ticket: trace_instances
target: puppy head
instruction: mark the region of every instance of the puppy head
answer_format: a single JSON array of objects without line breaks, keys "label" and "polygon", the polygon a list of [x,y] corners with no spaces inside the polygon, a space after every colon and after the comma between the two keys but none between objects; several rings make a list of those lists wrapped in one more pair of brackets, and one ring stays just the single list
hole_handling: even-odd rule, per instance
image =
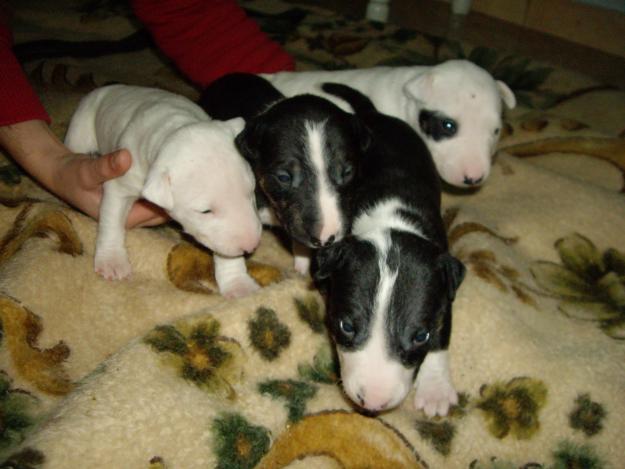
[{"label": "puppy head", "polygon": [[255,181],[250,167],[237,151],[234,145],[235,133],[242,128],[242,120],[236,119],[227,122],[211,121],[186,127],[170,138],[160,151],[156,160],[148,172],[142,194],[144,198],[164,208],[174,220],[178,221],[186,232],[215,252],[224,256],[239,256],[256,248],[259,242],[262,228],[256,211],[254,191]]},{"label": "puppy head", "polygon": [[302,95],[280,101],[262,114],[250,120],[236,140],[237,147],[251,163],[261,188],[269,200],[279,220],[290,236],[306,246],[319,247],[341,239],[345,233],[348,221],[346,197],[356,174],[359,157],[370,141],[369,133],[357,117],[343,111],[325,99],[309,95]]},{"label": "puppy head", "polygon": [[493,79],[491,75],[481,68],[467,61],[461,60],[450,60],[432,68],[406,83],[404,87],[404,92],[407,98],[407,113],[410,117],[410,122],[424,139],[431,152],[438,171],[443,180],[455,186],[466,187],[482,184],[490,174],[491,162],[501,129],[501,101],[511,110],[516,104],[515,96],[505,83]]},{"label": "puppy head", "polygon": [[450,333],[451,304],[464,275],[464,266],[457,259],[423,239],[406,233],[389,232],[366,239],[348,238],[337,244],[320,250],[316,253],[317,270],[314,277],[318,280],[329,279],[328,321],[329,329],[337,347],[344,390],[350,399],[360,406],[371,411],[385,410],[399,405],[409,392],[415,377],[427,353],[447,347]]}]

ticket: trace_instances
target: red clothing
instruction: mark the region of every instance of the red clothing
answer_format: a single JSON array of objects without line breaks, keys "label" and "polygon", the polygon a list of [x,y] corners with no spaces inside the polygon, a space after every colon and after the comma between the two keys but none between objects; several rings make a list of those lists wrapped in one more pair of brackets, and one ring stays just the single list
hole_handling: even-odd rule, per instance
[{"label": "red clothing", "polygon": [[294,69],[294,61],[277,43],[269,39],[260,29],[256,22],[249,18],[235,0],[131,0],[135,14],[150,31],[157,45],[178,67],[188,78],[200,86],[204,86],[220,76],[230,72],[268,73]]},{"label": "red clothing", "polygon": [[[190,79],[201,87],[224,74],[230,72],[270,73],[294,68],[293,59],[276,43],[272,41],[263,33],[255,22],[246,16],[244,10],[233,0],[131,0],[135,13],[150,31],[159,47],[180,69]],[[11,49],[12,39],[7,20],[0,10],[0,126],[36,119],[51,121]]]},{"label": "red clothing", "polygon": [[30,84],[25,74],[12,51],[12,37],[5,20],[0,17],[0,126],[36,119],[50,122],[50,118]]}]

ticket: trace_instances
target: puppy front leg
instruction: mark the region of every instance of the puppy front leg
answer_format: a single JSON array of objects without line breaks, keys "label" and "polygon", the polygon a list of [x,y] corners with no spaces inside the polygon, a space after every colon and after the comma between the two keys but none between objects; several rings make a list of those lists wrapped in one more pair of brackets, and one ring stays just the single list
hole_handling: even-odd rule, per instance
[{"label": "puppy front leg", "polygon": [[311,256],[311,250],[306,246],[294,240],[293,239],[292,246],[292,250],[294,257],[294,268],[298,273],[302,275],[306,275],[309,273]]},{"label": "puppy front leg", "polygon": [[255,281],[247,272],[244,257],[224,257],[214,253],[215,278],[219,291],[224,297],[231,298],[243,297],[260,289],[260,287]]},{"label": "puppy front leg", "polygon": [[426,356],[419,370],[415,383],[416,390],[414,400],[414,405],[416,409],[423,409],[428,417],[432,417],[436,415],[444,416],[448,413],[450,406],[458,403],[458,397],[455,389],[452,383],[449,367],[449,359],[447,350],[430,351]]},{"label": "puppy front leg", "polygon": [[135,197],[117,194],[115,187],[105,184],[103,197],[100,209],[98,229],[96,241],[94,266],[97,273],[108,280],[122,279],[130,275],[132,270],[125,247],[125,225],[131,206],[138,199]]}]

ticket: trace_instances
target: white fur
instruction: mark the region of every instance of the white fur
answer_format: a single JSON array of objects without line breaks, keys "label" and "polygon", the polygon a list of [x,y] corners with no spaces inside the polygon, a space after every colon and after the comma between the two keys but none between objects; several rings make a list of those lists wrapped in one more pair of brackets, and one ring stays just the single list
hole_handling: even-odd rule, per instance
[{"label": "white fur", "polygon": [[309,122],[306,126],[307,142],[309,154],[315,170],[315,175],[317,179],[318,195],[318,203],[321,217],[319,231],[319,239],[323,245],[332,236],[339,238],[342,232],[342,226],[338,199],[337,195],[332,189],[327,178],[326,166],[324,157],[325,151],[326,140],[325,131],[323,125],[316,125]]},{"label": "white fur", "polygon": [[142,197],[160,206],[190,234],[198,241],[215,252],[216,278],[221,293],[227,296],[241,296],[259,288],[246,271],[243,254],[254,250],[260,241],[261,225],[256,211],[254,191],[255,182],[251,169],[234,147],[234,137],[243,127],[242,118],[225,122],[211,121],[201,108],[186,98],[159,89],[119,85],[112,85],[95,90],[83,99],[73,116],[66,137],[66,144],[72,151],[108,153],[120,148],[129,149],[134,163],[124,176],[105,182],[95,252],[95,271],[107,279],[122,279],[132,272],[124,244],[126,219],[133,202]]},{"label": "white fur", "polygon": [[415,381],[415,386],[416,390],[414,398],[414,405],[416,409],[423,409],[426,414],[431,417],[438,414],[442,416],[447,415],[450,406],[458,403],[458,396],[452,383],[450,374],[448,352],[444,350],[429,352],[426,356]]},{"label": "white fur", "polygon": [[[392,408],[397,405],[406,397],[412,386],[412,370],[406,368],[398,361],[390,357],[388,350],[388,339],[384,325],[397,274],[389,270],[386,260],[391,244],[390,229],[405,231],[420,235],[420,230],[407,222],[398,213],[399,209],[404,208],[400,200],[392,198],[379,203],[359,216],[355,221],[352,232],[357,237],[371,242],[375,247],[379,257],[380,280],[376,292],[370,335],[364,347],[356,352],[348,352],[338,349],[342,380],[345,391],[351,399],[362,404],[367,409],[375,411]],[[458,397],[451,380],[447,351],[432,351],[427,354],[415,381],[416,390],[414,404],[416,409],[423,409],[428,416],[438,415],[445,416],[450,406],[457,403]]]},{"label": "white fur", "polygon": [[[287,96],[305,93],[314,93],[328,98],[344,109],[351,110],[344,101],[321,90],[320,85],[325,82],[335,82],[348,85],[364,93],[371,99],[379,111],[402,119],[412,126],[424,139],[432,155],[440,176],[451,185],[464,186],[465,177],[485,180],[490,172],[491,161],[498,139],[494,132],[501,127],[501,100],[510,108],[515,107],[516,101],[513,93],[505,83],[495,80],[485,70],[465,60],[451,60],[436,66],[384,67],[338,71],[283,72],[263,75],[278,89]],[[452,138],[435,141],[424,135],[418,123],[418,114],[423,109],[440,112],[456,120],[459,128],[458,133]]]}]

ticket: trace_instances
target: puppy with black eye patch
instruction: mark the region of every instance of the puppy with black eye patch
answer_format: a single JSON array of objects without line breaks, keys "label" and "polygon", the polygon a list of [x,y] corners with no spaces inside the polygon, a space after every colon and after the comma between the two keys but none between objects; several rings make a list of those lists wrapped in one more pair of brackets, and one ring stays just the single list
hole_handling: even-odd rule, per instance
[{"label": "puppy with black eye patch", "polygon": [[399,119],[378,113],[369,99],[354,89],[338,84],[323,84],[323,90],[347,101],[372,132],[372,142],[361,163],[362,181],[355,190],[352,208],[354,219],[350,234],[340,242],[316,251],[314,276],[318,282],[328,282],[328,327],[337,347],[344,391],[351,400],[368,411],[378,412],[395,407],[403,401],[414,384],[415,389],[414,406],[429,415],[446,415],[450,406],[457,403],[457,395],[451,380],[448,357],[452,304],[465,272],[465,266],[449,253],[446,234],[441,214],[441,192],[440,183],[432,158],[422,140],[410,126]]},{"label": "puppy with black eye patch", "polygon": [[245,128],[236,138],[235,142],[242,155],[250,162],[257,180],[259,213],[264,224],[282,226],[294,241],[295,269],[303,274],[308,272],[310,260],[308,248],[318,248],[340,240],[346,232],[350,220],[346,208],[360,157],[370,140],[370,135],[358,117],[344,111],[326,99],[311,95],[302,95],[286,98],[266,80],[253,74],[233,73],[218,79],[205,89],[199,103],[214,118],[224,120],[242,116],[246,122]]}]

